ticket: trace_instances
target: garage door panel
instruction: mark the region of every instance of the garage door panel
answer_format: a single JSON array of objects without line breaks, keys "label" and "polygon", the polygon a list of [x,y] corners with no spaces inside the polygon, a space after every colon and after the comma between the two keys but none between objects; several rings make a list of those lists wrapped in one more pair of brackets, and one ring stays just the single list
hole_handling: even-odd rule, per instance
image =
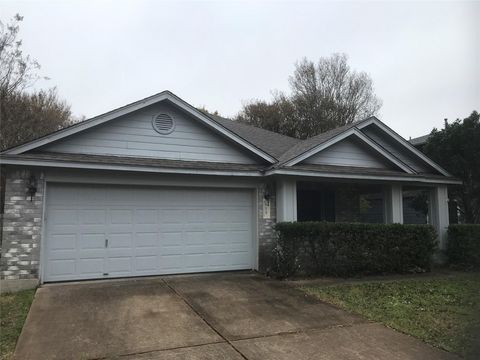
[{"label": "garage door panel", "polygon": [[131,250],[133,247],[133,236],[131,232],[121,233],[114,233],[110,232],[108,235],[108,250],[123,249],[127,249]]},{"label": "garage door panel", "polygon": [[110,256],[106,258],[106,271],[110,276],[115,275],[119,276],[123,275],[127,276],[133,274],[132,260],[132,256]]},{"label": "garage door panel", "polygon": [[184,256],[185,268],[192,272],[199,271],[205,271],[206,267],[208,255],[202,254],[187,254]]},{"label": "garage door panel", "polygon": [[54,191],[50,192],[48,195],[48,201],[50,206],[61,206],[66,204],[73,205],[78,205],[78,192],[76,191],[71,192],[71,188],[67,187],[56,187]]},{"label": "garage door panel", "polygon": [[163,245],[161,246],[160,255],[165,256],[183,255],[185,252],[185,247],[181,244],[176,244],[174,245]]},{"label": "garage door panel", "polygon": [[77,244],[80,251],[90,251],[88,250],[94,251],[101,250],[103,253],[105,246],[105,241],[107,237],[106,233],[100,232],[102,233],[80,233],[80,239]]},{"label": "garage door panel", "polygon": [[[76,199],[77,199],[79,205],[103,205],[107,204],[107,193],[108,189],[99,187],[94,185],[83,185],[75,189],[77,195]],[[63,187],[61,191],[63,196],[66,196],[67,200],[71,196],[72,192],[69,194],[65,194],[65,187]],[[66,190],[68,191],[68,186]]]},{"label": "garage door panel", "polygon": [[207,271],[246,269],[251,268],[253,255],[252,236],[252,198],[251,191],[232,189],[142,188],[117,186],[56,184],[49,186],[47,204],[47,219],[46,281],[166,274]]},{"label": "garage door panel", "polygon": [[62,208],[52,209],[51,215],[53,219],[54,220],[53,225],[76,225],[78,222],[78,217],[77,210],[68,209]]},{"label": "garage door panel", "polygon": [[176,224],[183,224],[185,221],[186,211],[183,209],[170,208],[162,210],[159,213],[159,223],[163,225]]},{"label": "garage door panel", "polygon": [[139,250],[143,248],[152,249],[152,248],[156,249],[158,246],[158,233],[156,232],[135,232],[135,247],[138,251]]},{"label": "garage door panel", "polygon": [[89,275],[103,276],[105,264],[104,257],[99,257],[95,258],[94,256],[85,258],[81,256],[77,262],[77,268],[78,266],[77,272],[80,276]]},{"label": "garage door panel", "polygon": [[48,270],[52,277],[69,277],[76,273],[76,259],[51,259],[48,264]]},{"label": "garage door panel", "polygon": [[184,261],[184,257],[183,254],[162,254],[159,258],[159,264],[162,269],[166,270],[171,273],[173,271],[179,271],[182,269],[182,265]]},{"label": "garage door panel", "polygon": [[137,253],[135,257],[135,267],[136,271],[140,272],[145,271],[149,271],[153,272],[157,269],[158,265],[158,259],[156,255],[146,254],[142,255]]},{"label": "garage door panel", "polygon": [[120,224],[124,225],[129,224],[133,224],[133,216],[134,210],[130,209],[111,209],[110,212],[110,223],[113,224]]},{"label": "garage door panel", "polygon": [[208,215],[208,210],[206,209],[187,209],[186,212],[186,220],[187,224],[203,224],[207,223],[209,218]]},{"label": "garage door panel", "polygon": [[[183,232],[181,231],[170,231],[166,232],[163,232],[160,234],[161,238],[161,243],[163,247],[174,246],[183,246]],[[164,229],[167,227],[161,227]]]},{"label": "garage door panel", "polygon": [[76,242],[77,238],[76,234],[71,234],[67,233],[65,234],[59,233],[61,234],[54,234],[50,239],[50,244],[52,252],[53,253],[57,252],[58,251],[66,251],[70,250],[71,251],[75,251],[76,249]]},{"label": "garage door panel", "polygon": [[92,225],[99,224],[103,225],[106,223],[107,211],[106,209],[83,209],[79,211],[79,218],[80,224],[87,225]]},{"label": "garage door panel", "polygon": [[157,225],[158,213],[159,212],[155,209],[136,209],[135,212],[134,216],[135,224],[139,224],[143,225],[144,224]]}]

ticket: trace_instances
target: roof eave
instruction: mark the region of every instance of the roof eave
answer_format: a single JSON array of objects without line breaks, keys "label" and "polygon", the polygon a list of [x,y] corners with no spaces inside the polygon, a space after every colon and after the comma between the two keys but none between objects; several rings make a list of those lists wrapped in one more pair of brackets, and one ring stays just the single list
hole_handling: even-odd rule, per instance
[{"label": "roof eave", "polygon": [[265,176],[278,175],[285,175],[309,177],[319,178],[340,179],[370,180],[379,181],[411,182],[413,183],[434,184],[461,185],[462,181],[453,177],[448,177],[442,178],[423,176],[415,175],[407,176],[411,174],[399,176],[391,175],[357,174],[351,174],[342,172],[309,170],[302,170],[291,168],[281,168],[279,169],[270,169],[265,172]]},{"label": "roof eave", "polygon": [[27,166],[32,167],[75,169],[96,170],[119,171],[126,171],[156,173],[185,174],[196,175],[238,176],[253,177],[263,176],[263,172],[259,170],[216,170],[196,168],[182,168],[155,166],[139,165],[111,164],[88,162],[63,161],[44,159],[21,159],[1,158],[1,165]]}]

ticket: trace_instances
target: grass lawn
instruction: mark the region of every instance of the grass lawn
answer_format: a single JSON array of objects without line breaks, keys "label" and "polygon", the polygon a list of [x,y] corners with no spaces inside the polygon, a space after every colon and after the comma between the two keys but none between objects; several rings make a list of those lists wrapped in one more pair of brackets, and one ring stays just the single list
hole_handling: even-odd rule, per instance
[{"label": "grass lawn", "polygon": [[14,351],[17,339],[20,334],[34,296],[35,290],[26,290],[15,293],[9,293],[0,295],[0,359],[3,360],[10,359]]},{"label": "grass lawn", "polygon": [[433,345],[464,356],[471,354],[474,345],[478,351],[478,342],[480,338],[480,273],[471,273],[442,278],[370,282],[302,287],[303,290],[318,297],[322,300],[363,316],[371,320],[381,322],[390,327],[423,340]]}]

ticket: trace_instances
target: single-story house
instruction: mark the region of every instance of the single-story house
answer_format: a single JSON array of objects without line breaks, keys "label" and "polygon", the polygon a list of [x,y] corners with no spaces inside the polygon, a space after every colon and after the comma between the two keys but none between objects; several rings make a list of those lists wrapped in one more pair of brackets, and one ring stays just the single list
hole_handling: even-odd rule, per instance
[{"label": "single-story house", "polygon": [[428,216],[421,218],[434,225],[439,234],[440,247],[445,247],[445,232],[448,225],[447,186],[460,182],[375,117],[338,128],[303,141],[201,112],[167,90],[5,151],[0,156],[2,167],[6,170],[5,200],[1,262],[1,279],[13,281],[46,282],[249,269],[268,270],[273,242],[273,226],[276,222],[314,220],[381,223],[403,223],[406,212],[403,205],[403,194],[418,190],[428,193]]}]

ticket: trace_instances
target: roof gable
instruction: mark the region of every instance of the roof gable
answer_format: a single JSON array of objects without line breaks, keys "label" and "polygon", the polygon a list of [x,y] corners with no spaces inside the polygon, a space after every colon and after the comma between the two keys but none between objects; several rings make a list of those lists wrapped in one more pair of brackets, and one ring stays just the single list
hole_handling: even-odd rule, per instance
[{"label": "roof gable", "polygon": [[357,137],[355,136],[351,136],[339,141],[325,149],[313,155],[298,163],[299,164],[331,165],[338,166],[342,166],[357,167],[373,169],[380,169],[402,171],[398,167],[370,147]]},{"label": "roof gable", "polygon": [[[126,115],[121,116],[112,121],[102,124],[48,144],[31,151],[40,152],[68,154],[83,154],[127,157],[164,159],[190,161],[227,162],[241,164],[265,163],[243,148],[212,131],[196,120],[189,114],[175,107],[167,102],[159,102]],[[160,128],[160,133],[154,128],[155,120],[159,115],[161,119],[170,118],[172,127],[166,133]]]},{"label": "roof gable", "polygon": [[[363,140],[380,154],[403,170],[408,173],[429,174],[439,174],[451,177],[449,173],[378,119],[373,116],[362,121],[339,127],[302,141],[296,144],[288,150],[280,157],[280,162],[274,167],[290,166],[294,165],[340,141],[348,136],[355,135]],[[380,131],[381,136],[377,136]],[[375,128],[373,132],[371,128]]]},{"label": "roof gable", "polygon": [[375,117],[373,117],[355,125],[357,128],[403,162],[413,169],[417,173],[427,173],[440,174],[446,176],[453,176],[435,162],[424,154],[396,132]]},{"label": "roof gable", "polygon": [[203,113],[168,91],[164,91],[155,95],[116,109],[96,117],[90,119],[24,144],[4,151],[5,154],[20,154],[46,145],[100,125],[152,105],[163,101],[167,101],[172,105],[181,110],[186,112],[206,127],[227,139],[239,145],[258,157],[263,159],[270,163],[274,163],[276,161],[274,157],[259,148],[232,131]]},{"label": "roof gable", "polygon": [[347,138],[352,137],[356,138],[356,140],[361,142],[373,152],[384,159],[386,161],[407,173],[415,173],[412,169],[390,153],[373,141],[368,137],[357,129],[354,124],[339,130],[321,134],[324,137],[315,137],[316,141],[322,141],[316,145],[311,147],[307,150],[288,160],[284,161],[283,165],[290,166],[297,164],[313,156]]}]

